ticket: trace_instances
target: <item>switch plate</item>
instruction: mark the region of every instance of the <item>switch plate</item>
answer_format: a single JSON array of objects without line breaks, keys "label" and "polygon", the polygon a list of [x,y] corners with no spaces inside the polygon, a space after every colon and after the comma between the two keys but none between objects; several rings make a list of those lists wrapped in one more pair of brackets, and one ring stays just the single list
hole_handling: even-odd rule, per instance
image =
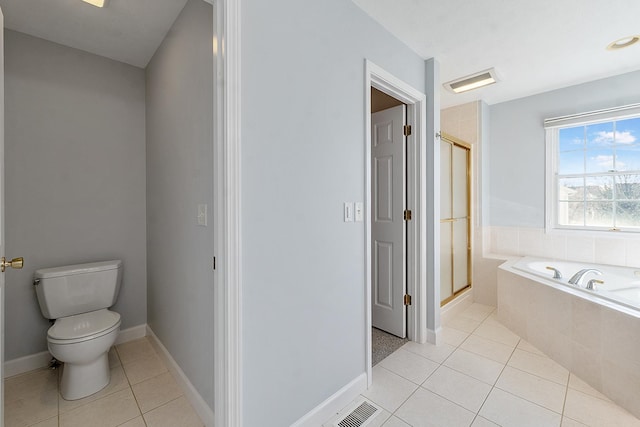
[{"label": "switch plate", "polygon": [[354,221],[353,208],[353,203],[351,202],[345,202],[344,205],[344,222],[352,222]]},{"label": "switch plate", "polygon": [[207,226],[207,204],[198,204],[197,207],[197,225],[200,226]]},{"label": "switch plate", "polygon": [[355,202],[354,207],[355,222],[363,222],[364,218],[363,206],[363,202]]}]

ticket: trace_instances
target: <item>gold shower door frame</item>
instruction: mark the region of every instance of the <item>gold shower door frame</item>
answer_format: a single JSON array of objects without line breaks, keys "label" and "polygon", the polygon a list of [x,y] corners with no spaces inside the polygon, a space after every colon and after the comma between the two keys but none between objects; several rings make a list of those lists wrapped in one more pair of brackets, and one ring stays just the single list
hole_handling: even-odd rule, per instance
[{"label": "gold shower door frame", "polygon": [[[471,145],[459,139],[445,133],[441,133],[441,141],[450,145],[452,151],[454,146],[466,150],[466,216],[462,217],[453,217],[454,213],[454,199],[453,195],[454,191],[453,187],[454,183],[453,174],[453,150],[450,159],[450,168],[449,166],[450,176],[449,182],[450,190],[451,216],[448,218],[441,218],[440,224],[450,223],[451,247],[451,295],[441,301],[441,307],[454,299],[461,293],[472,287],[472,268],[471,223]],[[466,250],[467,258],[467,285],[455,291],[454,273],[455,240],[453,237],[453,223],[457,220],[466,219],[467,223],[467,246]]]}]

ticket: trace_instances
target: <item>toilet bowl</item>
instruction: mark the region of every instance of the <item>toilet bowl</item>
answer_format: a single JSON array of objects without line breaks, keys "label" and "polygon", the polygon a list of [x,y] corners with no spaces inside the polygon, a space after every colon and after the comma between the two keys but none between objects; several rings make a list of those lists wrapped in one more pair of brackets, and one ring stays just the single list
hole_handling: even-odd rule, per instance
[{"label": "toilet bowl", "polygon": [[48,348],[53,357],[64,364],[60,386],[60,393],[65,400],[77,400],[98,392],[110,382],[110,374],[108,352],[117,339],[121,323],[120,314],[108,309],[115,303],[119,290],[122,274],[122,262],[118,260],[95,263],[83,264],[37,270],[35,274],[34,285],[43,316],[56,321],[47,333]]},{"label": "toilet bowl", "polygon": [[66,400],[76,400],[95,393],[105,387],[110,382],[110,373],[108,357],[108,352],[118,336],[120,325],[120,314],[104,309],[97,311],[58,319],[54,325],[48,330],[47,339],[49,352],[58,360],[64,362],[60,391],[62,396]]}]

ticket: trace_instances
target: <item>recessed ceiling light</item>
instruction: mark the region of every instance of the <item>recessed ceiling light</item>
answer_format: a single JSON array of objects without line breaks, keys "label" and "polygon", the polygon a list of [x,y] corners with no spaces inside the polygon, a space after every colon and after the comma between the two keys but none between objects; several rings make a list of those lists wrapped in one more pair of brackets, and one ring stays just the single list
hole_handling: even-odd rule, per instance
[{"label": "recessed ceiling light", "polygon": [[631,36],[622,38],[615,41],[609,44],[607,47],[608,50],[615,50],[625,48],[635,44],[639,42],[640,40],[640,36],[636,35],[637,36]]},{"label": "recessed ceiling light", "polygon": [[460,93],[479,88],[496,83],[498,80],[494,68],[487,70],[464,77],[445,83],[444,84],[445,88],[455,93]]},{"label": "recessed ceiling light", "polygon": [[85,2],[97,7],[101,7],[100,8],[106,7],[107,0],[82,0]]}]

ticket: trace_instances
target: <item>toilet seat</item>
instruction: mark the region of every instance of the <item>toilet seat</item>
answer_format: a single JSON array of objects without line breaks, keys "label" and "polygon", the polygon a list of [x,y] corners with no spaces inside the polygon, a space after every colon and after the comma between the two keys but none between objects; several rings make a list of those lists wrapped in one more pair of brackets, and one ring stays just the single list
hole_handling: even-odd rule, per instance
[{"label": "toilet seat", "polygon": [[61,318],[57,319],[54,325],[48,330],[47,339],[49,343],[61,345],[68,344],[74,344],[95,339],[110,333],[119,328],[121,322],[120,318],[120,314],[106,309],[102,309],[95,311]]}]

